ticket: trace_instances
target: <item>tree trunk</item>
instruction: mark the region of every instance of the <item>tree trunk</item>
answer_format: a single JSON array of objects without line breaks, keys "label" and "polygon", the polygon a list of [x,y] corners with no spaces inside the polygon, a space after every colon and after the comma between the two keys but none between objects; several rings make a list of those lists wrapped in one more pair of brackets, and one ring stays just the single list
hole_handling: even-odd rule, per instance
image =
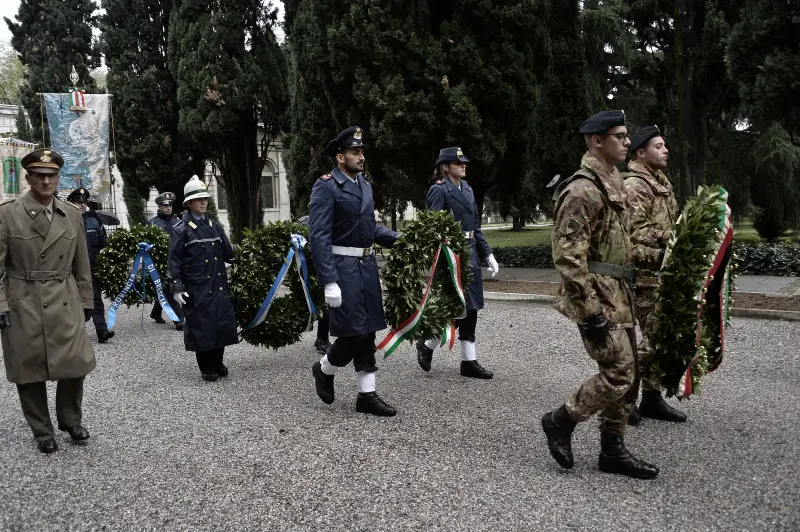
[{"label": "tree trunk", "polygon": [[513,215],[512,220],[512,231],[520,231],[524,230],[525,224],[525,217],[522,213]]},{"label": "tree trunk", "polygon": [[254,120],[251,125],[244,120],[239,135],[233,136],[225,145],[223,159],[219,165],[221,170],[228,201],[229,236],[232,241],[238,243],[241,239],[245,228],[255,229],[263,222],[263,216],[261,209],[261,160],[259,156],[257,140],[257,128]]}]

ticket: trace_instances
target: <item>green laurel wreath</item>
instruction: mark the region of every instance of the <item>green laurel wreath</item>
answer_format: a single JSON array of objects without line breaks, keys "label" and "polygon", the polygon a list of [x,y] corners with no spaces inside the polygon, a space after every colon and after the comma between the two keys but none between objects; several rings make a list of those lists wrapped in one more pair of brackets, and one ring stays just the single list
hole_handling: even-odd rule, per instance
[{"label": "green laurel wreath", "polygon": [[[699,187],[697,196],[688,199],[681,216],[673,228],[673,237],[670,242],[666,261],[660,275],[660,282],[656,293],[654,345],[657,354],[651,369],[666,389],[668,396],[675,395],[688,366],[699,356],[692,366],[691,375],[693,393],[700,395],[702,377],[721,363],[720,326],[728,326],[719,322],[719,301],[697,300],[709,270],[709,261],[717,253],[720,217],[720,212],[724,212],[728,194],[719,186]],[[699,348],[697,342],[698,309],[703,323]],[[716,282],[720,282],[725,270],[726,263],[718,269]]]},{"label": "green laurel wreath", "polygon": [[[300,234],[308,239],[308,228],[293,221],[270,222],[254,230],[245,229],[244,236],[235,252],[230,274],[230,288],[242,337],[247,342],[253,345],[276,349],[299,341],[308,324],[309,313],[299,275],[293,259],[283,284],[288,283],[289,293],[275,296],[265,321],[251,330],[245,330],[261,306],[287,255],[292,234]],[[309,268],[309,281],[312,299],[318,311],[324,308],[324,294],[316,279],[309,245],[303,249]]]},{"label": "green laurel wreath", "polygon": [[[386,319],[391,327],[396,328],[413,314],[422,298],[435,254],[443,239],[447,239],[451,248],[460,259],[462,284],[466,297],[471,279],[470,260],[471,249],[464,235],[464,230],[449,211],[436,211],[426,210],[418,213],[417,218],[403,227],[404,236],[393,245],[390,256],[382,270],[382,275],[387,294],[384,305]],[[445,326],[464,310],[446,271],[447,263],[444,255],[440,254],[428,302],[421,320],[409,340],[440,338]]]},{"label": "green laurel wreath", "polygon": [[[108,239],[106,247],[99,253],[96,259],[94,271],[100,287],[106,297],[113,300],[125,288],[132,266],[133,260],[138,251],[138,243],[147,241],[155,246],[149,252],[163,282],[167,271],[170,238],[166,232],[155,226],[146,226],[137,224],[128,229],[120,227],[114,230]],[[145,299],[144,303],[152,303],[156,301],[155,289],[148,274],[146,280]],[[142,303],[140,297],[134,290],[130,290],[123,302],[126,306],[138,305]],[[141,271],[137,277],[137,290],[141,285]]]}]

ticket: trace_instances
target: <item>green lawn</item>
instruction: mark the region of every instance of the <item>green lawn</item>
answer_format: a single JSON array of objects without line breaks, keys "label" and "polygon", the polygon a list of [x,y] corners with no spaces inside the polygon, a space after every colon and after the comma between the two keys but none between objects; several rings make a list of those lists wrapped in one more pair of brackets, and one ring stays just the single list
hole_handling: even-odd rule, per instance
[{"label": "green lawn", "polygon": [[528,227],[522,231],[514,231],[511,229],[499,229],[483,228],[483,233],[491,247],[504,247],[527,246],[542,244],[550,244],[552,238],[550,238],[552,226],[547,226],[543,227]]}]

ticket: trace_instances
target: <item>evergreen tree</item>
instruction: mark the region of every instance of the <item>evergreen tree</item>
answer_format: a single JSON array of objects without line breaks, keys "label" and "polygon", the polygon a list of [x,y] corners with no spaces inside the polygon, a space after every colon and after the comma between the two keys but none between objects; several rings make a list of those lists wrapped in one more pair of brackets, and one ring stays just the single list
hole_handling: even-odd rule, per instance
[{"label": "evergreen tree", "polygon": [[16,131],[16,138],[30,142],[34,142],[33,137],[32,130],[24,109],[21,104],[18,107],[17,114],[15,119]]},{"label": "evergreen tree", "polygon": [[232,240],[238,241],[245,227],[253,228],[262,223],[261,176],[270,144],[279,130],[289,102],[286,84],[286,60],[274,34],[277,12],[271,5],[258,0],[235,0],[211,5],[205,0],[176,0],[170,20],[169,46],[170,68],[178,84],[179,130],[193,139],[222,172],[220,178],[228,198]]},{"label": "evergreen tree", "polygon": [[11,47],[9,43],[0,41],[0,102],[10,104],[19,101],[20,89],[24,74],[24,67],[21,62],[16,51]]},{"label": "evergreen tree", "polygon": [[100,65],[100,55],[92,37],[92,29],[96,23],[96,18],[93,14],[98,5],[92,0],[64,0],[57,2],[34,0],[21,0],[15,23],[4,18],[12,34],[11,43],[26,68],[20,94],[22,102],[28,112],[37,141],[43,139],[48,144],[46,130],[42,131],[43,120],[38,93],[51,92],[65,92],[72,86],[69,76],[74,65],[79,77],[79,86],[89,92],[94,92],[95,84],[89,73],[92,68]]},{"label": "evergreen tree", "polygon": [[170,70],[167,56],[169,21],[172,10],[172,0],[152,0],[132,2],[125,0],[104,0],[103,5],[106,12],[101,19],[101,43],[108,71],[106,78],[108,91],[113,95],[113,109],[116,140],[116,162],[125,182],[146,199],[152,186],[161,192],[170,191],[177,195],[176,204],[182,202],[183,186],[193,174],[203,176],[205,163],[204,157],[192,139],[178,131],[179,109],[177,99],[177,85]]}]

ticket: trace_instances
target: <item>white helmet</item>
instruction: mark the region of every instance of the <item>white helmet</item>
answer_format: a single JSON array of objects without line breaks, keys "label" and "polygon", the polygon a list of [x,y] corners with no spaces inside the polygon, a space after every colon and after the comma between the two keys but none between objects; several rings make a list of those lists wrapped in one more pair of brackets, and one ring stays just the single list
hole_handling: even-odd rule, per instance
[{"label": "white helmet", "polygon": [[190,200],[205,198],[210,198],[211,196],[208,192],[205,183],[202,182],[197,175],[193,175],[184,187],[184,198],[183,205],[186,206]]}]

